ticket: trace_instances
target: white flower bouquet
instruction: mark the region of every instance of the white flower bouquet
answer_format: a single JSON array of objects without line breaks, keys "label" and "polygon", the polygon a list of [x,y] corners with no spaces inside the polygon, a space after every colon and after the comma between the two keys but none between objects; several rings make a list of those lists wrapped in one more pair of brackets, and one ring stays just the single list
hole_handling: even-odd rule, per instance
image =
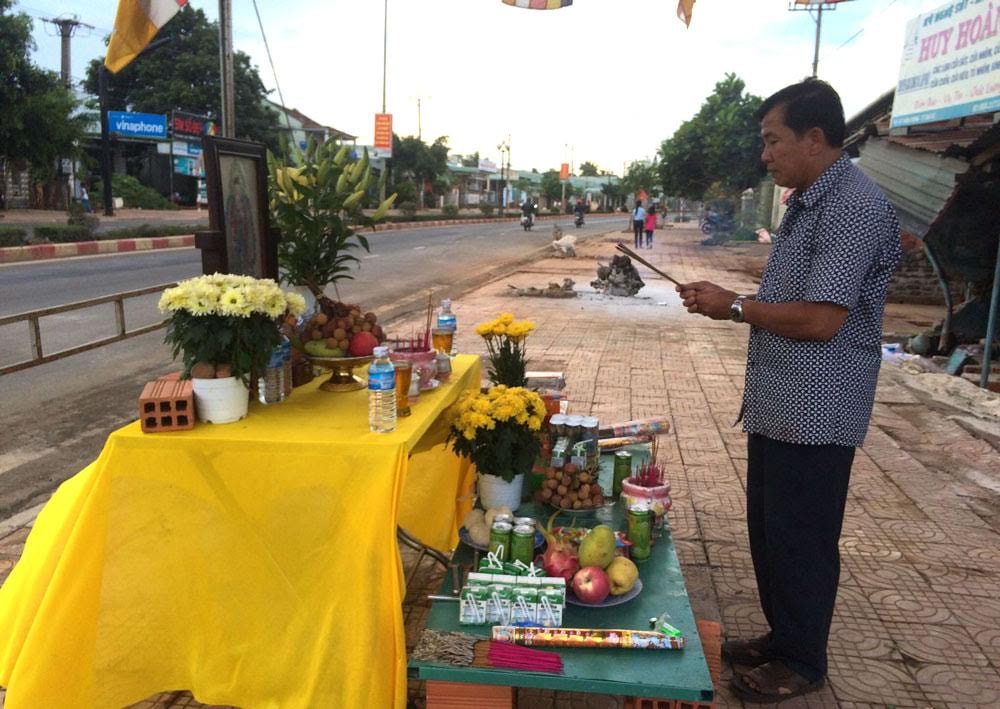
[{"label": "white flower bouquet", "polygon": [[[182,378],[198,376],[197,365],[213,366],[213,376],[235,376],[247,385],[252,371],[263,371],[273,348],[280,343],[280,319],[287,314],[298,316],[305,310],[305,301],[299,294],[282,291],[275,281],[238,275],[215,273],[186,280],[164,291],[159,302],[160,311],[170,314],[165,340],[171,347],[174,358],[182,354],[184,367]],[[225,369],[228,364],[228,374],[222,374],[216,368]]]}]

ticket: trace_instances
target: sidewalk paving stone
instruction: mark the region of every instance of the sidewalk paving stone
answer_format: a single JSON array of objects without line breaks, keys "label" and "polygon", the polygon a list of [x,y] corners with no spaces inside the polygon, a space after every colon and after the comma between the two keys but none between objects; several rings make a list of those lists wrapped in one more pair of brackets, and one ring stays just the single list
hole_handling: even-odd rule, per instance
[{"label": "sidewalk paving stone", "polygon": [[[875,410],[865,446],[857,452],[841,542],[841,585],[831,630],[829,683],[822,691],[781,704],[781,708],[963,707],[1000,705],[1000,464],[996,441],[963,425],[961,417],[973,415],[922,391],[914,376],[886,364],[880,377]],[[618,232],[580,244],[578,259],[544,259],[455,300],[458,350],[486,354],[473,326],[507,310],[538,324],[527,345],[531,369],[564,370],[571,412],[598,414],[604,422],[665,414],[673,429],[659,438],[658,457],[666,465],[673,486],[672,533],[696,615],[722,622],[724,638],[754,636],[767,630],[758,602],[744,519],[746,440],[735,420],[741,403],[747,328],[686,314],[671,285],[639,266],[647,285],[636,298],[615,298],[594,292],[595,263],[609,261]],[[678,226],[664,231],[649,256],[653,263],[684,280],[713,280],[742,291],[752,291],[770,246],[749,243],[723,247],[703,247],[698,229]],[[425,595],[436,591],[442,571],[426,562],[416,575],[402,607],[409,649],[415,644],[430,608]],[[516,705],[526,708],[624,707],[623,697],[520,689]],[[921,331],[941,316],[940,308],[891,304],[886,310],[885,331],[903,334]],[[507,287],[541,286],[566,277],[576,281],[577,299],[518,298]],[[0,536],[0,581],[19,554],[26,531]],[[201,706],[187,692],[162,694],[140,705],[145,709]],[[725,664],[715,706],[744,707],[726,686],[733,670]],[[410,707],[424,706],[423,684],[412,680],[408,690]],[[400,326],[423,328],[421,317]],[[404,548],[406,568],[415,556]]]}]

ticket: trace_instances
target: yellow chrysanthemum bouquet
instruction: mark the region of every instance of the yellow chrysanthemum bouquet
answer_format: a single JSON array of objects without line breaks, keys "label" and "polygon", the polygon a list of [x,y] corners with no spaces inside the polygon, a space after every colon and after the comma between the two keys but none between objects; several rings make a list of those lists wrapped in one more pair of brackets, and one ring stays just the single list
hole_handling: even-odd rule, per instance
[{"label": "yellow chrysanthemum bouquet", "polygon": [[539,452],[540,445],[538,435],[546,413],[545,403],[536,392],[520,387],[496,385],[486,393],[470,392],[462,396],[452,408],[451,425],[448,438],[455,453],[472,460],[479,473],[498,476],[509,482],[518,474],[529,472]]},{"label": "yellow chrysanthemum bouquet", "polygon": [[526,338],[535,328],[535,324],[529,320],[516,321],[511,313],[504,313],[492,321],[478,325],[476,331],[486,342],[490,362],[488,375],[491,383],[513,387],[523,387],[526,382],[525,374],[526,370],[525,345]]},{"label": "yellow chrysanthemum bouquet", "polygon": [[279,321],[284,314],[300,315],[305,309],[305,300],[296,293],[282,291],[274,280],[237,275],[216,273],[186,280],[164,291],[159,302],[160,311],[170,314],[165,340],[171,347],[174,358],[183,355],[183,378],[189,378],[196,362],[231,366],[231,375],[247,384],[252,370],[263,371],[273,348],[280,343]]}]

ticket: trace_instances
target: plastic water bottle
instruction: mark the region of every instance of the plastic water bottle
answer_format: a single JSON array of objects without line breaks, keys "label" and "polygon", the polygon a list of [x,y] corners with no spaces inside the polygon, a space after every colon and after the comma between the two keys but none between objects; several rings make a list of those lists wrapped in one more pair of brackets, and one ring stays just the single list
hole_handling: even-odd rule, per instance
[{"label": "plastic water bottle", "polygon": [[284,353],[280,345],[273,349],[263,373],[258,378],[258,399],[263,404],[270,404],[279,403],[284,400]]},{"label": "plastic water bottle", "polygon": [[452,332],[456,332],[457,323],[455,314],[451,310],[451,299],[443,299],[437,315],[437,328],[450,330]]},{"label": "plastic water bottle", "polygon": [[394,431],[396,427],[396,411],[397,407],[395,385],[395,375],[394,368],[388,357],[388,347],[375,347],[373,352],[375,359],[369,367],[368,374],[369,408],[369,423],[371,432],[384,433],[389,433]]}]

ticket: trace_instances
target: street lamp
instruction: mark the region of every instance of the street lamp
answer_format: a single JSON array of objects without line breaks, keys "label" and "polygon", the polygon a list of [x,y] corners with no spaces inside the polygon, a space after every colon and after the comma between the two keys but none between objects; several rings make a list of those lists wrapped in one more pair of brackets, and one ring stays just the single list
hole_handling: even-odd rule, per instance
[{"label": "street lamp", "polygon": [[499,213],[502,218],[504,214],[505,191],[506,183],[504,177],[504,154],[506,151],[506,157],[507,173],[509,177],[510,161],[510,136],[509,135],[496,147],[500,153],[501,170],[500,171],[500,187],[498,194]]}]

